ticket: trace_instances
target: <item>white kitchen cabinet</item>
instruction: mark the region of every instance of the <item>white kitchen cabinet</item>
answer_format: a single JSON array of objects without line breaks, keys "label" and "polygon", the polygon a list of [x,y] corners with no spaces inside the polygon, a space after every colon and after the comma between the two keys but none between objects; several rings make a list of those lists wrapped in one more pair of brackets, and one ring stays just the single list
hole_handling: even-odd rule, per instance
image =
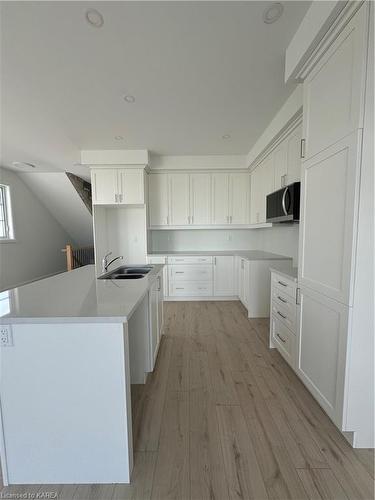
[{"label": "white kitchen cabinet", "polygon": [[365,2],[359,10],[334,40],[305,79],[303,85],[304,98],[303,113],[304,130],[302,135],[305,139],[304,158],[308,159],[335,143],[355,130],[363,126],[363,109],[365,77],[367,31],[366,25],[369,2]]},{"label": "white kitchen cabinet", "polygon": [[194,173],[190,175],[190,223],[193,225],[209,225],[211,222],[211,175],[208,173]]},{"label": "white kitchen cabinet", "polygon": [[299,283],[325,295],[348,305],[352,305],[352,296],[354,281],[353,268],[352,264],[355,258],[359,194],[361,129],[303,163],[302,169],[300,243],[299,248]]},{"label": "white kitchen cabinet", "polygon": [[112,205],[116,204],[125,205],[139,205],[145,203],[144,194],[144,169],[116,168],[95,168],[91,170],[92,186],[92,190],[93,204],[98,205]]},{"label": "white kitchen cabinet", "polygon": [[131,205],[140,205],[145,203],[144,174],[144,169],[118,169],[119,197],[119,204]]},{"label": "white kitchen cabinet", "polygon": [[158,174],[149,175],[149,218],[151,226],[161,226],[169,224],[169,213],[168,178],[168,174],[162,173]]},{"label": "white kitchen cabinet", "polygon": [[[301,123],[292,133],[285,139],[286,147],[286,172],[285,185],[300,181],[301,177],[301,149],[302,127]],[[277,189],[275,186],[275,190]],[[276,181],[276,175],[275,178]]]},{"label": "white kitchen cabinet", "polygon": [[212,223],[215,225],[222,225],[229,224],[229,173],[212,173]]},{"label": "white kitchen cabinet", "polygon": [[343,397],[345,374],[349,308],[338,302],[313,291],[306,287],[300,287],[300,299],[297,341],[298,345],[296,369],[299,376],[326,412],[341,429],[343,422]]},{"label": "white kitchen cabinet", "polygon": [[242,304],[247,308],[248,292],[247,288],[248,284],[248,261],[242,258],[239,258],[238,277],[238,287],[239,293],[238,291],[239,298]]},{"label": "white kitchen cabinet", "polygon": [[296,335],[292,331],[287,328],[279,318],[274,315],[272,315],[270,319],[271,340],[272,344],[271,347],[276,347],[279,352],[287,362],[293,369],[295,368],[296,350]]},{"label": "white kitchen cabinet", "polygon": [[92,193],[92,198],[93,204],[98,205],[105,205],[116,204],[118,201],[118,186],[117,169],[105,168],[97,169],[91,169]]},{"label": "white kitchen cabinet", "polygon": [[266,196],[274,190],[274,166],[272,153],[265,158],[262,163],[255,168],[251,173],[251,206],[250,210],[251,224],[266,223]]},{"label": "white kitchen cabinet", "polygon": [[234,296],[235,292],[234,287],[235,275],[234,256],[215,256],[214,259],[214,267],[213,265],[214,273],[213,277],[214,283],[214,296]]},{"label": "white kitchen cabinet", "polygon": [[190,208],[189,174],[185,173],[175,173],[173,174],[169,174],[169,190],[170,212],[170,225],[186,225],[191,223]]},{"label": "white kitchen cabinet", "polygon": [[274,190],[278,190],[287,185],[287,175],[288,171],[287,160],[287,144],[285,140],[276,147],[272,154],[273,158],[274,176]]},{"label": "white kitchen cabinet", "polygon": [[159,283],[157,279],[150,288],[149,293],[149,317],[150,339],[151,366],[153,371],[157,356],[159,345],[160,340],[159,323],[158,315],[159,305]]},{"label": "white kitchen cabinet", "polygon": [[168,275],[167,258],[166,256],[154,255],[148,255],[147,260],[148,263],[157,265],[158,264],[164,264],[163,271],[162,283],[163,289],[163,297],[167,297],[169,295],[168,288]]},{"label": "white kitchen cabinet", "polygon": [[231,173],[229,179],[229,204],[230,208],[229,215],[229,222],[232,224],[249,224],[249,206],[250,184],[250,177],[248,173]]}]

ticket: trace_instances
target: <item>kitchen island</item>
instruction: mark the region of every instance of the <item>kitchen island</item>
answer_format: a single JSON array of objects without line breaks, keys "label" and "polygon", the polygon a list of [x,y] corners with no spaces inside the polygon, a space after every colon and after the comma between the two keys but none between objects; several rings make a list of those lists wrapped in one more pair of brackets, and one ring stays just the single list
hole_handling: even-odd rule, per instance
[{"label": "kitchen island", "polygon": [[132,425],[130,383],[144,383],[147,373],[153,370],[162,328],[162,265],[155,265],[144,278],[131,280],[101,280],[96,278],[94,266],[88,266],[29,284],[8,291],[9,313],[1,318],[1,377],[0,384],[1,416],[0,451],[4,484],[103,483],[129,483],[133,464]]}]

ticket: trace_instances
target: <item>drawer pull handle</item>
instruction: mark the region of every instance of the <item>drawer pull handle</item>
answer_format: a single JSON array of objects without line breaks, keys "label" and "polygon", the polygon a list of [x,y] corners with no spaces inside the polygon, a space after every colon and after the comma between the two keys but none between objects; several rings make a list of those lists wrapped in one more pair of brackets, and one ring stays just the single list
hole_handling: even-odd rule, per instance
[{"label": "drawer pull handle", "polygon": [[176,287],[176,290],[184,290],[184,288],[182,287]]},{"label": "drawer pull handle", "polygon": [[286,302],[288,301],[279,296],[276,297],[282,302],[284,303],[288,303]]},{"label": "drawer pull handle", "polygon": [[184,274],[184,272],[179,271],[175,271],[175,274]]},{"label": "drawer pull handle", "polygon": [[281,281],[278,281],[279,284],[285,287],[289,286],[285,283]]},{"label": "drawer pull handle", "polygon": [[284,319],[286,319],[288,317],[284,315],[280,312],[278,311],[277,310],[277,314],[283,318]]},{"label": "drawer pull handle", "polygon": [[207,290],[207,288],[199,287],[198,286],[198,290]]},{"label": "drawer pull handle", "polygon": [[277,333],[276,336],[284,343],[286,343],[286,340],[281,336]]}]

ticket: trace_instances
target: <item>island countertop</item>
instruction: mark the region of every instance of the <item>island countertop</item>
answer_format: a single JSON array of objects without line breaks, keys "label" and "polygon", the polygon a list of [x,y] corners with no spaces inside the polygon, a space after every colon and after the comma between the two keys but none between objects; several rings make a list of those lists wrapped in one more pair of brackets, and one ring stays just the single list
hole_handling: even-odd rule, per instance
[{"label": "island countertop", "polygon": [[10,312],[0,319],[1,324],[32,323],[102,323],[127,322],[154,282],[164,265],[153,265],[153,269],[143,278],[131,280],[105,280],[97,279],[94,265],[90,265],[30,283],[8,291]]}]

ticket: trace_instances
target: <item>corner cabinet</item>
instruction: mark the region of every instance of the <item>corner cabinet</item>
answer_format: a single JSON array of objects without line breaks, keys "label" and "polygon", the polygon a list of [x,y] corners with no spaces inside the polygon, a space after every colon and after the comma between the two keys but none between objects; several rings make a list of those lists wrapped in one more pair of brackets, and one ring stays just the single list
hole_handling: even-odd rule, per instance
[{"label": "corner cabinet", "polygon": [[145,174],[143,168],[117,168],[104,167],[100,168],[91,168],[92,194],[92,200],[94,205],[143,205],[145,202]]}]

